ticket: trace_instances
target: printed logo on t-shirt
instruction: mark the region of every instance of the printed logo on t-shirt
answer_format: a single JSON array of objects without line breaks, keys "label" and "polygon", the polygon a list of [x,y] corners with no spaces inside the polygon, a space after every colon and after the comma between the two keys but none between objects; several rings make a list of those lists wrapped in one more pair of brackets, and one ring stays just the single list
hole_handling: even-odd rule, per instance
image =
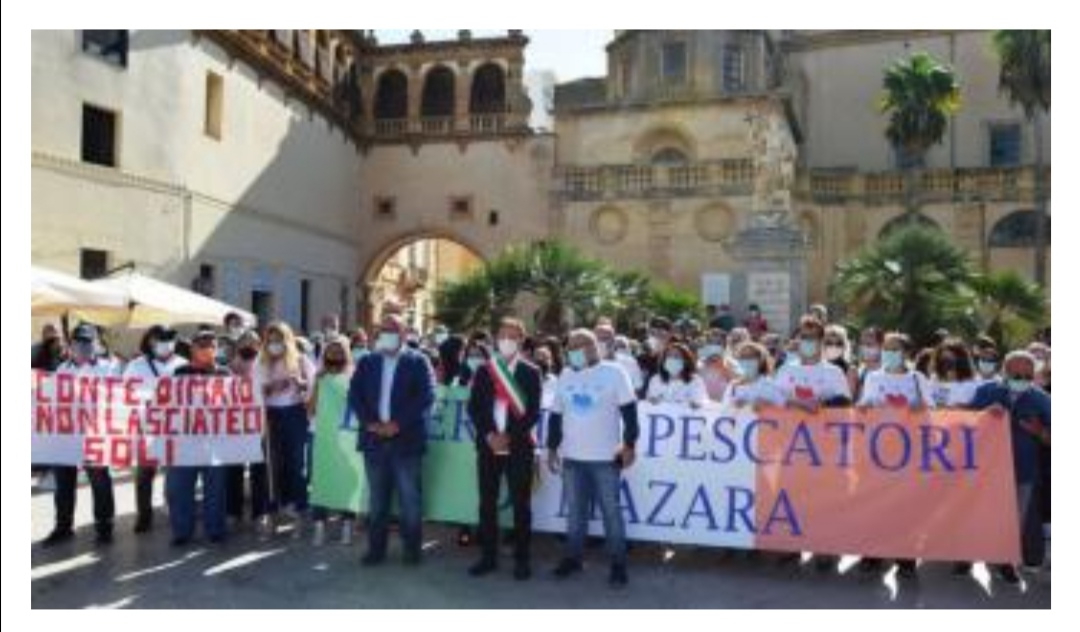
[{"label": "printed logo on t-shirt", "polygon": [[898,393],[889,393],[885,398],[887,403],[892,406],[899,407],[906,407],[908,404],[908,400],[905,395]]},{"label": "printed logo on t-shirt", "polygon": [[802,385],[797,385],[794,390],[796,398],[802,400],[810,400],[815,399],[815,395],[814,391],[811,387]]},{"label": "printed logo on t-shirt", "polygon": [[589,393],[581,392],[575,392],[570,394],[570,406],[573,411],[578,414],[586,414],[593,410],[595,405],[595,401]]}]

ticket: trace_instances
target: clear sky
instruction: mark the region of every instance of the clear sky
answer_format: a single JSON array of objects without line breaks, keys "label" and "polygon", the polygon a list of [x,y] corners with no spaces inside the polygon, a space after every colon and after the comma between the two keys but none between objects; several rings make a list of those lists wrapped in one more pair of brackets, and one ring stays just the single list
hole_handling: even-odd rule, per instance
[{"label": "clear sky", "polygon": [[[613,37],[613,30],[560,30],[543,29],[525,31],[530,40],[526,50],[526,71],[553,71],[559,83],[587,76],[602,76],[606,74],[606,54],[604,49]],[[411,30],[376,30],[380,43],[399,43],[408,41]],[[424,30],[425,38],[429,40],[456,39],[458,30]],[[480,37],[505,34],[506,30],[473,29],[473,37]]]}]

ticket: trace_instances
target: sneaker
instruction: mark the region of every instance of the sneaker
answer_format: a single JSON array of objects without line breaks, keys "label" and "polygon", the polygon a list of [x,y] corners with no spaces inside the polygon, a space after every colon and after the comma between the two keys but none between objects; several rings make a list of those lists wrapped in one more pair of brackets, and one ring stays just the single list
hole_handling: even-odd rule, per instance
[{"label": "sneaker", "polygon": [[481,577],[489,574],[493,572],[497,569],[497,563],[492,559],[486,558],[471,566],[468,572],[471,577]]},{"label": "sneaker", "polygon": [[564,579],[569,577],[574,574],[582,572],[583,568],[582,564],[580,561],[568,558],[564,558],[553,571],[554,576],[559,579]]},{"label": "sneaker", "polygon": [[346,519],[341,522],[341,532],[340,543],[344,546],[350,546],[352,543],[355,524],[353,520]]},{"label": "sneaker", "polygon": [[827,556],[816,556],[814,563],[815,569],[820,573],[826,573],[836,568],[836,560],[831,556],[825,555]]},{"label": "sneaker", "polygon": [[313,526],[313,531],[312,542],[313,546],[320,547],[325,544],[326,530],[326,526],[325,521],[320,520],[315,522]]},{"label": "sneaker", "polygon": [[628,582],[628,578],[625,564],[612,564],[610,571],[608,583],[612,588],[621,588],[626,586]]},{"label": "sneaker", "polygon": [[917,569],[916,562],[911,560],[903,560],[898,562],[897,569],[897,577],[901,579],[909,580],[917,577]]},{"label": "sneaker", "polygon": [[133,528],[133,532],[137,534],[141,534],[150,532],[152,528],[152,517],[148,515],[146,516],[139,516],[136,521]]},{"label": "sneaker", "polygon": [[865,574],[879,573],[883,567],[883,561],[879,558],[863,557],[858,564],[858,570]]},{"label": "sneaker", "polygon": [[41,543],[42,547],[52,547],[70,540],[75,536],[73,530],[57,528],[52,531]]},{"label": "sneaker", "polygon": [[964,562],[953,563],[951,574],[955,577],[961,578],[969,576],[972,570],[972,563]]}]

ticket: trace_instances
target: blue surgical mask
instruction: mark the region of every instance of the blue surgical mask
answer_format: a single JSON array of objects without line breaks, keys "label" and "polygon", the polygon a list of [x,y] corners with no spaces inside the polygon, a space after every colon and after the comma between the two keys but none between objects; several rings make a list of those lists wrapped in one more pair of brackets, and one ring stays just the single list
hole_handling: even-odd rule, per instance
[{"label": "blue surgical mask", "polygon": [[723,354],[723,348],[718,345],[712,344],[701,347],[699,355],[702,359],[707,359],[714,356]]},{"label": "blue surgical mask", "polygon": [[573,369],[578,370],[584,369],[587,363],[587,358],[583,349],[573,349],[568,352],[567,357],[570,365]]},{"label": "blue surgical mask", "polygon": [[363,347],[356,347],[351,349],[351,354],[353,362],[357,363],[364,357],[369,353],[367,349]]},{"label": "blue surgical mask", "polygon": [[988,377],[994,375],[997,370],[997,363],[989,360],[979,360],[977,363],[979,373],[984,376]]},{"label": "blue surgical mask", "polygon": [[748,380],[756,379],[759,373],[759,361],[755,358],[740,358],[738,360],[739,372],[742,377]]},{"label": "blue surgical mask", "polygon": [[800,339],[799,344],[799,354],[804,358],[812,358],[817,354],[818,348],[818,340]]},{"label": "blue surgical mask", "polygon": [[470,356],[466,359],[466,363],[470,370],[474,372],[478,370],[484,363],[484,358],[477,356]]},{"label": "blue surgical mask", "polygon": [[902,367],[904,359],[902,352],[894,350],[886,350],[881,351],[881,362],[884,369],[889,370],[894,370]]},{"label": "blue surgical mask", "polygon": [[1011,392],[1018,395],[1026,392],[1031,388],[1032,384],[1031,380],[1012,379],[1008,379],[1007,382],[1008,387]]},{"label": "blue surgical mask", "polygon": [[682,358],[678,357],[667,357],[664,362],[664,367],[669,376],[677,376],[681,374],[684,368],[684,362]]},{"label": "blue surgical mask", "polygon": [[874,345],[862,347],[860,351],[863,362],[870,362],[875,361],[882,357],[883,351],[881,347]]}]

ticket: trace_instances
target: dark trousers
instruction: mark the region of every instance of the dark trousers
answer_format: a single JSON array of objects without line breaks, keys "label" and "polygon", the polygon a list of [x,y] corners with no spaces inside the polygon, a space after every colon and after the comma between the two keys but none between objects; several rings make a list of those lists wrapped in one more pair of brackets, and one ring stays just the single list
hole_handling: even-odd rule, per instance
[{"label": "dark trousers", "polygon": [[299,511],[307,510],[308,497],[305,457],[307,453],[308,423],[307,411],[303,404],[284,407],[267,407],[268,434],[267,439],[267,453],[272,500],[272,510],[278,510],[289,507]]},{"label": "dark trousers", "polygon": [[365,466],[369,492],[368,532],[369,538],[369,554],[376,557],[384,557],[387,552],[389,521],[393,492],[397,493],[400,512],[401,535],[406,554],[418,556],[421,548],[422,524],[421,455],[404,456],[390,453],[365,453]]},{"label": "dark trousers", "polygon": [[[55,514],[55,531],[69,531],[73,528],[76,503],[78,468],[74,466],[58,466],[53,468],[56,487],[54,494]],[[84,467],[85,471],[90,483],[92,494],[95,525],[98,532],[111,532],[115,509],[113,485],[109,469],[105,467]]]},{"label": "dark trousers", "polygon": [[153,486],[157,471],[157,467],[138,467],[135,472],[135,482],[136,504],[138,520],[142,522],[147,522],[152,519],[153,507],[152,509]]},{"label": "dark trousers", "polygon": [[1020,519],[1022,557],[1024,565],[1035,566],[1041,566],[1045,559],[1045,542],[1042,525],[1041,504],[1040,498],[1043,491],[1037,481],[1029,483],[1017,483]]},{"label": "dark trousers", "polygon": [[225,471],[223,466],[178,466],[169,468],[166,474],[166,494],[173,537],[182,540],[190,539],[194,534],[196,515],[196,486],[198,479],[202,479],[202,515],[205,535],[212,539],[219,539],[225,536],[226,528],[225,510],[226,506]]},{"label": "dark trousers", "polygon": [[497,558],[499,529],[498,523],[500,483],[505,477],[513,509],[515,560],[520,563],[528,563],[530,555],[531,523],[531,498],[534,458],[532,450],[523,450],[502,456],[495,456],[490,451],[482,449],[478,452],[477,464],[479,497],[479,536],[484,558],[493,561]]},{"label": "dark trousers", "polygon": [[252,463],[245,465],[233,465],[225,466],[226,472],[226,488],[227,514],[239,520],[243,515],[245,492],[245,469],[247,472],[248,487],[250,498],[251,520],[256,520],[267,513],[269,505],[269,489],[267,477],[267,468],[265,463]]},{"label": "dark trousers", "polygon": [[1040,464],[1039,489],[1041,518],[1043,523],[1049,524],[1051,520],[1051,462],[1050,447],[1041,445],[1039,458]]}]

